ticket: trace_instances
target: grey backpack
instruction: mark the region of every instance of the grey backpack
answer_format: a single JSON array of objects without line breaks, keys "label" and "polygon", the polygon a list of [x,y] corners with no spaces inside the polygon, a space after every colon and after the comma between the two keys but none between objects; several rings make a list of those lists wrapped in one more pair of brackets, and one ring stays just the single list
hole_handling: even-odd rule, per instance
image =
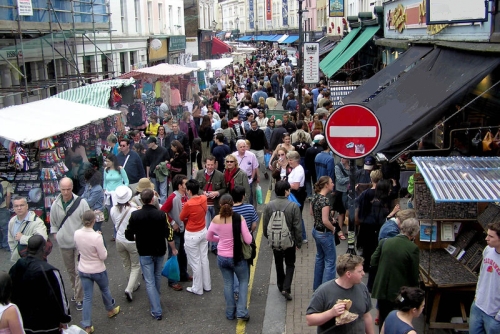
[{"label": "grey backpack", "polygon": [[269,203],[273,211],[268,224],[267,229],[268,240],[269,246],[273,249],[280,250],[284,250],[289,248],[293,246],[293,239],[288,227],[285,216],[284,212],[286,208],[291,202],[290,202],[281,210],[276,210],[273,203]]}]

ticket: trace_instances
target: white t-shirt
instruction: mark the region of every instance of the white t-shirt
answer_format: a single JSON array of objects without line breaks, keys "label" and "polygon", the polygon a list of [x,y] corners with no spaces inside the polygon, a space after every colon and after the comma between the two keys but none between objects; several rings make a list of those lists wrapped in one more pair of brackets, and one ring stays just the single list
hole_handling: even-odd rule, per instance
[{"label": "white t-shirt", "polygon": [[290,184],[294,183],[299,182],[300,187],[304,187],[305,179],[305,173],[303,167],[300,165],[296,166],[298,167],[293,168],[293,169],[288,176],[288,181]]}]

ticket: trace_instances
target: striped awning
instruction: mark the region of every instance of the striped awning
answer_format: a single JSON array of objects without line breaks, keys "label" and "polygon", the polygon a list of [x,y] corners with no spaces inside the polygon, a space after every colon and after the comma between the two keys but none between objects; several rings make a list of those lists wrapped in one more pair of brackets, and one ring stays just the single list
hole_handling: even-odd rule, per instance
[{"label": "striped awning", "polygon": [[424,178],[426,183],[429,188],[434,199],[437,203],[442,202],[495,202],[500,201],[500,157],[414,157],[413,160]]},{"label": "striped awning", "polygon": [[54,96],[58,98],[87,105],[104,108],[108,108],[111,90],[113,88],[118,88],[124,86],[129,86],[136,81],[132,78],[127,79],[116,79],[103,81],[96,83],[67,90]]}]

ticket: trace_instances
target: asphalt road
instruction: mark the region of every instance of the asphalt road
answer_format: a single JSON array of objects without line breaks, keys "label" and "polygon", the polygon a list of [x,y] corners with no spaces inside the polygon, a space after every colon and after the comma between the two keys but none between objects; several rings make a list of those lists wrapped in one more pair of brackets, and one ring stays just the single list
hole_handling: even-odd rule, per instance
[{"label": "asphalt road", "polygon": [[[192,283],[181,283],[184,291],[175,291],[168,287],[167,279],[163,277],[161,301],[163,308],[163,321],[156,321],[150,315],[150,310],[144,280],[139,290],[134,293],[132,303],[126,300],[124,293],[127,281],[122,266],[121,260],[116,252],[115,243],[110,241],[113,228],[110,222],[103,224],[103,233],[108,249],[108,258],[105,262],[107,268],[111,293],[121,307],[121,313],[114,318],[108,319],[102,301],[98,287],[94,284],[93,312],[92,319],[95,329],[95,333],[118,333],[122,334],[135,333],[188,333],[192,334],[203,333],[209,334],[238,333],[263,333],[262,325],[263,323],[271,269],[272,253],[265,238],[261,237],[262,243],[258,248],[259,254],[251,279],[249,311],[251,318],[247,323],[235,320],[231,321],[225,318],[225,306],[222,275],[217,267],[215,254],[209,253],[210,268],[212,283],[212,291],[206,292],[201,296],[194,295],[184,290]],[[71,296],[71,289],[58,246],[51,236],[54,246],[53,250],[49,257],[49,262],[61,271],[66,289],[68,300]],[[0,250],[0,270],[8,271],[11,265],[10,253]],[[76,310],[74,303],[70,302],[71,314],[73,318],[72,324],[80,325],[82,312]],[[262,177],[261,184],[265,199],[269,182]],[[257,231],[257,236],[260,228],[260,222]],[[261,210],[259,205],[259,217]]]}]

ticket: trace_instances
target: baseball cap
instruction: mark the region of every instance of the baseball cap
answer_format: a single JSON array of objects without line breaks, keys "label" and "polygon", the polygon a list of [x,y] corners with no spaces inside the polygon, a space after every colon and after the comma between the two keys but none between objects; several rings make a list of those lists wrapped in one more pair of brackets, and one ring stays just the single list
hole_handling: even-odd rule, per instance
[{"label": "baseball cap", "polygon": [[315,136],[313,141],[315,142],[313,143],[318,143],[324,139],[324,136],[320,134],[319,134]]},{"label": "baseball cap", "polygon": [[372,170],[374,168],[375,164],[375,160],[373,156],[366,156],[364,160],[364,169],[368,170]]},{"label": "baseball cap", "polygon": [[155,143],[156,145],[157,141],[156,137],[152,136],[150,136],[147,141],[147,144],[154,143]]}]

